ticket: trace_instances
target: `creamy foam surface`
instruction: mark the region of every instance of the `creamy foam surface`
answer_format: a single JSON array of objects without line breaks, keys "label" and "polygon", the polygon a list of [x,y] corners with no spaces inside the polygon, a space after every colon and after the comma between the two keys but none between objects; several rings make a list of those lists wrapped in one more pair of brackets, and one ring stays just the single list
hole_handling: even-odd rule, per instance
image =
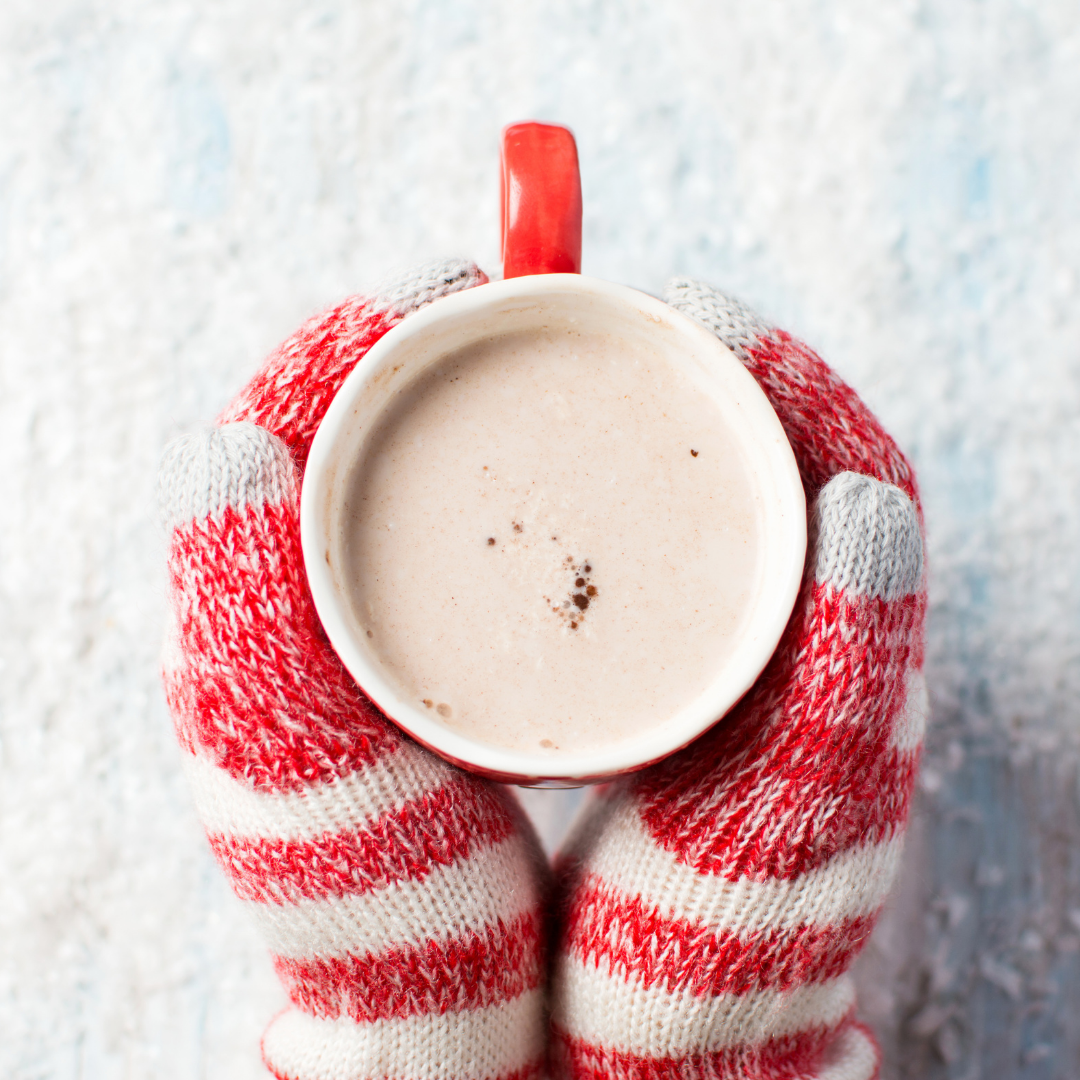
[{"label": "creamy foam surface", "polygon": [[383,415],[351,477],[344,513],[344,567],[352,610],[378,663],[401,692],[449,728],[492,745],[537,752],[579,751],[608,746],[662,724],[704,691],[739,640],[759,572],[760,515],[746,467],[714,401],[658,352],[634,343],[562,330],[509,335],[471,346],[429,368]]}]

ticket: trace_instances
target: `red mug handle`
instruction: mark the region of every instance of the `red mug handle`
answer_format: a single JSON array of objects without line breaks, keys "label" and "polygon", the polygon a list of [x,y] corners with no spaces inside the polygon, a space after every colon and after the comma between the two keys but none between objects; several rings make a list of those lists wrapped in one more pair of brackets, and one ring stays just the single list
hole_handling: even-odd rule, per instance
[{"label": "red mug handle", "polygon": [[582,240],[582,205],[579,168],[576,145],[572,132],[564,126],[529,121],[507,125],[502,135],[500,188],[503,278],[535,274],[558,273],[580,273]]}]

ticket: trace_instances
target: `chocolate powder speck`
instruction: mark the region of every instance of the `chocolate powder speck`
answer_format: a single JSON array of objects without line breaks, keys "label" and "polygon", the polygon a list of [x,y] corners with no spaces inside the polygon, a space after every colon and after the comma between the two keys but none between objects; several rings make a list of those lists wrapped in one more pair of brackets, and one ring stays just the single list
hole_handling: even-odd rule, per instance
[{"label": "chocolate powder speck", "polygon": [[597,596],[597,590],[595,586],[589,585],[586,589],[586,593],[589,598]]},{"label": "chocolate powder speck", "polygon": [[423,699],[423,704],[429,709],[433,707],[433,702],[429,699]]},{"label": "chocolate powder speck", "polygon": [[574,603],[579,609],[583,611],[588,608],[590,601],[587,595],[583,593],[576,593],[572,598]]},{"label": "chocolate powder speck", "polygon": [[570,623],[570,628],[575,630],[578,628],[578,624],[575,620]]},{"label": "chocolate powder speck", "polygon": [[436,706],[436,711],[441,717],[447,718],[452,715],[452,709],[447,703],[441,703]]},{"label": "chocolate powder speck", "polygon": [[575,582],[575,586],[580,588],[585,585],[585,581],[583,577],[578,577]]},{"label": "chocolate powder speck", "polygon": [[522,532],[522,527],[520,523],[514,522],[513,525],[514,533],[518,533]]},{"label": "chocolate powder speck", "polygon": [[488,546],[493,546],[496,542],[494,537],[489,537],[487,541]]},{"label": "chocolate powder speck", "polygon": [[587,563],[584,567],[584,572],[586,573],[590,573],[592,569],[590,565]]},{"label": "chocolate powder speck", "polygon": [[370,630],[367,631],[367,636],[368,638],[372,638],[374,633]]},{"label": "chocolate powder speck", "polygon": [[697,457],[699,452],[697,450],[691,449],[690,452],[693,457]]}]

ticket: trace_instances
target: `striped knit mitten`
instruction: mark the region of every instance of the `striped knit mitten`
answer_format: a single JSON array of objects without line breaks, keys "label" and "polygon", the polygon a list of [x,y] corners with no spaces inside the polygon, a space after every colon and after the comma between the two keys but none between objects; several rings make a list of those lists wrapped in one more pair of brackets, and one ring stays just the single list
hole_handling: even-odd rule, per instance
[{"label": "striped knit mitten", "polygon": [[771,399],[793,446],[812,510],[811,539],[803,588],[779,648],[757,684],[731,715],[686,751],[604,791],[563,856],[561,920],[554,988],[553,1055],[556,1076],[596,1080],[702,1080],[706,1078],[867,1080],[878,1073],[879,1055],[871,1034],[854,1020],[853,987],[844,973],[868,937],[896,873],[927,712],[922,668],[925,595],[920,518],[914,479],[907,462],[858,398],[812,352],[720,293],[688,281],[675,281],[666,295],[672,306],[703,323],[740,357]]},{"label": "striped knit mitten", "polygon": [[212,431],[181,439],[167,450],[161,478],[162,501],[170,532],[169,562],[173,623],[165,674],[167,695],[197,805],[214,852],[236,892],[266,937],[293,1006],[275,1018],[263,1039],[263,1058],[276,1077],[297,1080],[457,1078],[520,1080],[538,1076],[544,1052],[543,859],[530,828],[504,790],[450,767],[400,734],[359,692],[326,641],[308,592],[299,542],[299,483],[311,440],[330,399],[357,359],[394,323],[429,300],[486,280],[471,264],[431,265],[372,299],[355,299],[310,322],[274,353]]}]

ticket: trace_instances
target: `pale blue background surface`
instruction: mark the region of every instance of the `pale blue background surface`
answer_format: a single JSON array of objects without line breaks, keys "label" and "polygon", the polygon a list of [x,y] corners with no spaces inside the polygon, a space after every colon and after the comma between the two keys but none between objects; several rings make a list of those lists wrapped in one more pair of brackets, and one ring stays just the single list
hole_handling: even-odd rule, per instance
[{"label": "pale blue background surface", "polygon": [[[156,674],[162,594],[161,542],[152,518],[155,459],[168,437],[212,416],[267,351],[307,315],[395,267],[437,254],[466,254],[497,268],[497,141],[501,124],[530,116],[570,123],[579,138],[585,197],[585,271],[657,292],[672,273],[699,275],[738,294],[816,347],[862,393],[914,457],[925,496],[933,586],[929,670],[935,720],[903,882],[861,968],[863,1012],[880,1028],[893,1077],[1074,1079],[1080,1071],[1080,809],[1077,785],[1080,635],[1080,13],[1066,0],[676,2],[219,2],[8,0],[0,11],[0,499],[0,1076],[16,1078],[258,1077],[257,1038],[282,999],[266,957],[208,856],[183,785]],[[554,836],[566,805],[549,797],[533,806]]]}]

